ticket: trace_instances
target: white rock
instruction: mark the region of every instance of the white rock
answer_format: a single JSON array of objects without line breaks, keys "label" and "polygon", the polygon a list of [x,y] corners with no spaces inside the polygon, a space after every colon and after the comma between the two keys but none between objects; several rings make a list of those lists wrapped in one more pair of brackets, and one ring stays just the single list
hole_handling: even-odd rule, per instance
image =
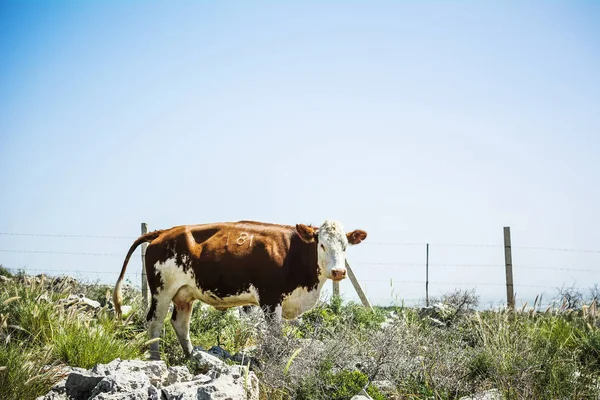
[{"label": "white rock", "polygon": [[121,305],[122,317],[126,317],[131,314],[132,310],[133,310],[132,306],[127,305],[123,305],[122,307]]},{"label": "white rock", "polygon": [[502,395],[498,389],[492,389],[470,396],[466,396],[459,399],[461,400],[502,400],[503,396]]},{"label": "white rock", "polygon": [[356,395],[351,398],[351,400],[373,400],[372,397],[369,396],[363,388],[357,395]]},{"label": "white rock", "polygon": [[208,373],[209,371],[215,376],[224,371],[228,369],[228,366],[221,360],[217,357],[206,352],[200,348],[194,348],[190,357],[190,359],[202,373]]},{"label": "white rock", "polygon": [[190,399],[259,400],[259,384],[256,375],[241,366],[228,366],[217,358],[203,351],[195,350],[197,364],[205,367],[207,373],[193,377],[185,366],[166,367],[164,361],[124,360],[116,359],[107,364],[100,364],[89,370],[70,368],[68,377],[55,386],[46,396],[40,397],[36,400],[157,400],[168,399],[179,400]]}]

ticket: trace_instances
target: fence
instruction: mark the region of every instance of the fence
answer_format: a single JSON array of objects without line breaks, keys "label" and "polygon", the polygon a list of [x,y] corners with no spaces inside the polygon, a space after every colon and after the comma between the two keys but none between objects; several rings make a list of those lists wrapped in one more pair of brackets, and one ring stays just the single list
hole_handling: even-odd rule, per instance
[{"label": "fence", "polygon": [[[371,303],[381,305],[402,302],[410,305],[425,304],[430,297],[437,297],[454,289],[475,289],[487,306],[527,301],[531,303],[538,294],[556,295],[558,288],[567,287],[580,292],[593,291],[597,294],[600,250],[588,250],[514,245],[510,243],[510,231],[505,228],[505,242],[496,244],[422,243],[366,241],[348,252],[349,261],[360,285]],[[61,234],[0,232],[0,263],[12,270],[20,269],[31,274],[70,275],[76,278],[114,284],[118,276],[126,253],[136,236],[104,236]],[[142,269],[133,256],[126,274],[128,282],[142,289]],[[348,299],[355,299],[355,293],[350,283],[345,281],[341,285],[341,294]],[[326,285],[325,295],[331,293],[332,285]],[[19,248],[25,243],[33,242],[33,247]],[[141,255],[144,246],[135,251]]]}]

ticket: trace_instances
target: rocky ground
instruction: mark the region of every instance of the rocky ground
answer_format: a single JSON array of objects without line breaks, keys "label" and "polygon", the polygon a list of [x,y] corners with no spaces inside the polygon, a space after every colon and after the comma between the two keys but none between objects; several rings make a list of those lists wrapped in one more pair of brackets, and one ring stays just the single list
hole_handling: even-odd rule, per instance
[{"label": "rocky ground", "polygon": [[191,359],[198,369],[206,371],[202,374],[192,375],[186,366],[167,367],[164,361],[123,360],[117,359],[107,364],[100,364],[89,370],[78,368],[69,368],[65,370],[65,377],[46,395],[38,398],[38,400],[162,400],[222,399],[226,400],[259,400],[258,380],[255,373],[240,365],[229,366],[220,359],[201,349],[195,349]]}]

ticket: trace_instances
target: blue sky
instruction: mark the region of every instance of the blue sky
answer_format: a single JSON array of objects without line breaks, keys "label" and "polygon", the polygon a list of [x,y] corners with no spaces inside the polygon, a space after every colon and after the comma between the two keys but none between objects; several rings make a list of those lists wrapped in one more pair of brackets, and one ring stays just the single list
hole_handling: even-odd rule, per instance
[{"label": "blue sky", "polygon": [[[511,226],[514,246],[600,250],[600,25],[600,2],[584,1],[475,2],[469,1],[191,2],[68,2],[0,1],[0,232],[136,237],[141,221],[156,229],[181,224],[247,219],[283,223],[320,223],[325,219],[339,219],[347,229],[363,228],[370,233],[366,242],[349,250],[349,260],[372,300],[385,303],[393,294],[406,299],[423,298],[423,275],[424,243],[431,243],[431,280],[445,283],[429,285],[434,295],[461,286],[453,282],[482,283],[476,290],[487,301],[501,301],[504,295],[502,226]],[[42,250],[111,254],[99,257],[0,251],[0,263],[10,268],[70,270],[113,283],[131,240],[39,237],[0,235],[0,250]],[[600,252],[579,253],[514,248],[516,295],[523,300],[563,284],[586,288],[598,282]],[[136,280],[140,269],[138,257],[128,269]],[[342,291],[349,299],[354,296],[350,282],[342,283]],[[441,244],[491,244],[499,247],[445,246]],[[557,268],[561,270],[522,268],[518,265]],[[420,245],[382,245],[390,242]]]}]

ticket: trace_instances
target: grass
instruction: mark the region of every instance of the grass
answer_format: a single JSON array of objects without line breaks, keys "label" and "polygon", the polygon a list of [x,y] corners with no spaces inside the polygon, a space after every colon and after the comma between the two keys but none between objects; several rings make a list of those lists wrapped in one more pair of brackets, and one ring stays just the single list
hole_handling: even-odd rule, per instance
[{"label": "grass", "polygon": [[32,399],[47,392],[52,385],[61,377],[59,366],[64,365],[85,368],[89,368],[98,363],[111,362],[115,357],[132,358],[141,356],[143,352],[144,331],[138,327],[133,327],[130,321],[120,322],[114,321],[108,309],[104,308],[93,312],[75,307],[65,308],[60,302],[68,296],[69,292],[64,287],[52,288],[48,281],[31,279],[23,276],[15,276],[12,282],[5,283],[0,286],[0,367],[4,367],[0,374],[0,399]]},{"label": "grass", "polygon": [[[478,303],[464,294],[452,293],[439,299],[456,310],[443,315],[443,325],[412,308],[397,306],[368,310],[358,304],[335,298],[305,313],[300,323],[294,324],[265,321],[260,312],[248,316],[233,309],[223,312],[196,303],[190,326],[192,343],[207,348],[218,344],[231,353],[249,349],[255,363],[249,366],[260,377],[261,399],[349,399],[363,388],[375,399],[455,399],[496,387],[506,399],[540,398],[596,399],[600,394],[600,323],[594,313],[562,308],[539,312],[535,310],[501,311],[473,311],[471,305]],[[83,284],[67,280],[60,283],[13,275],[0,268],[0,274],[13,280],[0,283],[0,399],[33,399],[44,394],[62,377],[61,370],[65,365],[86,368],[118,358],[143,358],[147,351],[144,313],[137,307],[125,321],[115,321],[107,303],[106,286]],[[161,354],[168,365],[191,365],[185,359],[168,318],[161,337]],[[82,293],[104,305],[98,310],[64,306],[61,302],[72,293]],[[126,304],[140,304],[139,293],[130,290],[126,295]],[[378,381],[387,381],[384,389]]]}]

